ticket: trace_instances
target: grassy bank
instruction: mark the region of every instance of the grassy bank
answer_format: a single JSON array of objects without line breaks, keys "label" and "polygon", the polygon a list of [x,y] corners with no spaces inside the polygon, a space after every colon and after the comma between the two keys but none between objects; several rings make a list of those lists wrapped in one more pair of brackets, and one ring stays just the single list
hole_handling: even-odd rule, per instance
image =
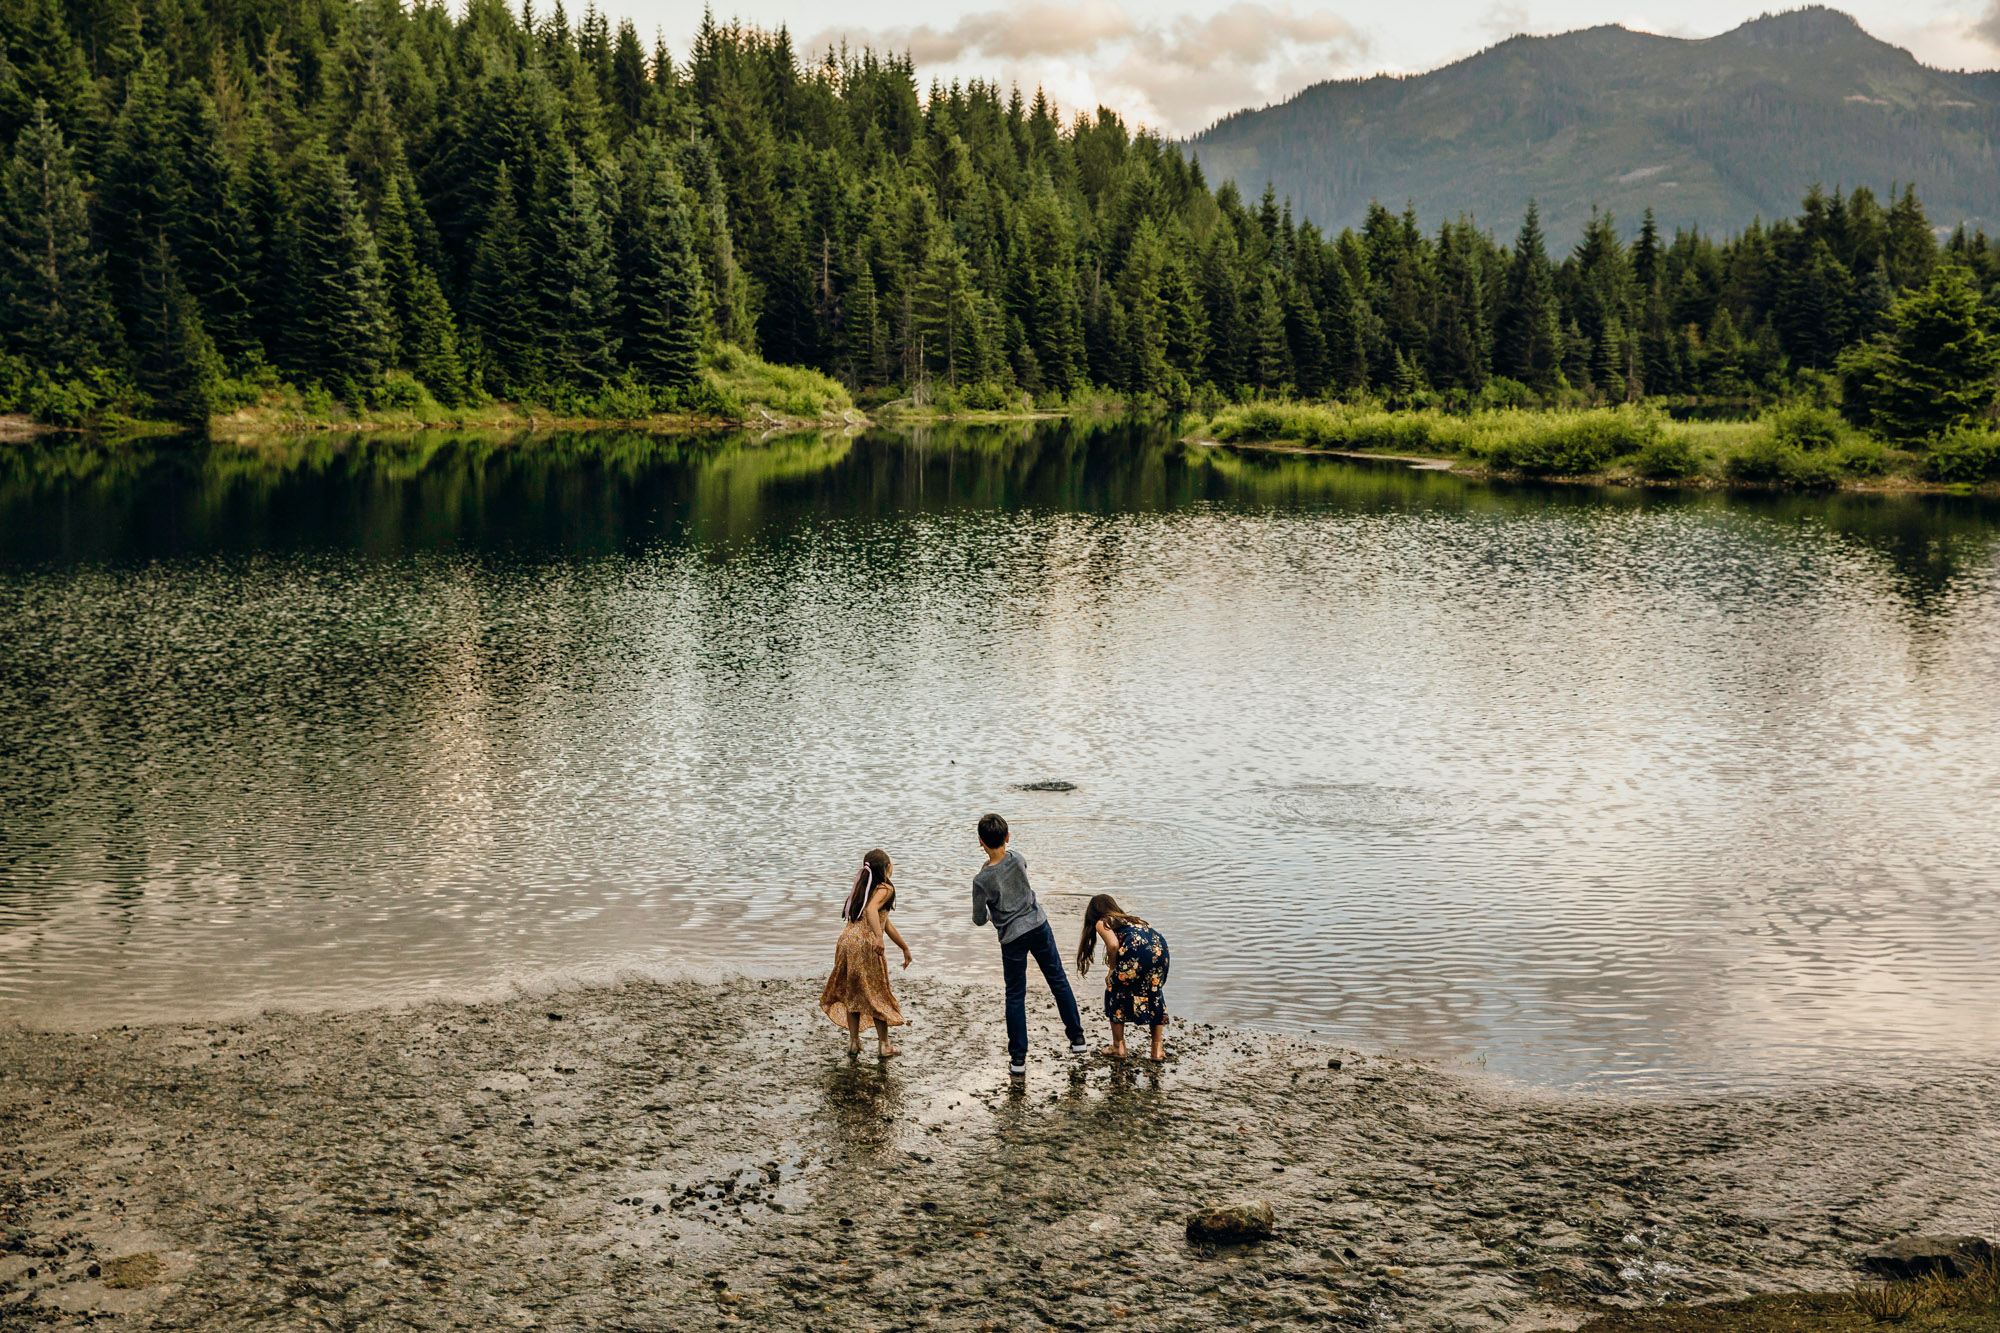
[{"label": "grassy bank", "polygon": [[776,365],[729,343],[707,352],[699,381],[682,389],[667,389],[630,382],[615,383],[595,391],[509,401],[494,399],[450,405],[439,402],[423,385],[407,375],[393,373],[365,391],[340,399],[322,388],[272,384],[252,402],[210,418],[210,430],[232,433],[268,431],[455,428],[534,429],[613,425],[642,426],[658,429],[702,429],[731,426],[816,425],[855,418],[854,400],[839,382],[809,369]]},{"label": "grassy bank", "polygon": [[1945,436],[1922,451],[1897,448],[1851,428],[1829,411],[1803,406],[1770,411],[1754,421],[1675,422],[1656,410],[1629,407],[1571,411],[1506,409],[1454,414],[1426,410],[1391,412],[1367,405],[1260,403],[1226,408],[1208,418],[1195,435],[1225,443],[1437,458],[1479,471],[1549,477],[1589,477],[1615,482],[1771,486],[1797,489],[1973,485],[2000,481],[2000,433],[1970,429]]},{"label": "grassy bank", "polygon": [[1057,393],[1036,394],[988,382],[956,388],[936,388],[920,402],[914,397],[901,397],[867,406],[872,416],[906,425],[948,421],[965,424],[999,423],[1060,417],[1117,415],[1128,411],[1128,400],[1121,395],[1093,388]]}]

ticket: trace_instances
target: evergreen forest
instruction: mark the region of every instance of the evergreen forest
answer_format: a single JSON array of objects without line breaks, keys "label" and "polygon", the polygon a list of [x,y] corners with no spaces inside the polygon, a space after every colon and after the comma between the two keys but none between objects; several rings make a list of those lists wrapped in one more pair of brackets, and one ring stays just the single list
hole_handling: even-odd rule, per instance
[{"label": "evergreen forest", "polygon": [[[1807,391],[1908,434],[1929,390],[1895,369],[1913,337],[1978,342],[1964,362],[1960,420],[1987,410],[2000,248],[1963,228],[1940,243],[1914,190],[1809,192],[1795,214],[1724,237],[1592,215],[1574,242],[1545,237],[1533,205],[1512,236],[1373,204],[1358,227],[1326,235],[1274,195],[1209,184],[1194,156],[1104,110],[1064,119],[1044,97],[981,82],[923,87],[909,59],[866,51],[799,54],[786,34],[705,19],[684,53],[598,12],[375,0],[19,0],[0,13],[0,311],[0,406],[57,422],[120,414],[199,421],[279,392],[359,409],[415,403],[532,402],[582,416],[720,410],[706,367],[747,354],[832,376],[868,402],[903,396],[998,408],[1107,391],[1169,407],[1369,395],[1392,406],[1577,405],[1668,397],[1752,403]],[[1919,295],[1943,322],[1911,336]]]}]

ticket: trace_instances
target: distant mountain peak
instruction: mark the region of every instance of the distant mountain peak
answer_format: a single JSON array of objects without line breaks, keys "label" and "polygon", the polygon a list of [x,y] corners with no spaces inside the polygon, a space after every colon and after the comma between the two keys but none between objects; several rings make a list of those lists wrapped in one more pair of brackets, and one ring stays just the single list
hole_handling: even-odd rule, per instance
[{"label": "distant mountain peak", "polygon": [[2000,218],[2000,71],[1946,71],[1924,67],[1908,51],[1873,37],[1842,10],[1816,5],[1765,15],[1708,39],[1672,38],[1605,25],[1552,36],[1515,38],[1426,74],[1321,83],[1278,105],[1226,117],[1191,141],[1210,180],[1232,179],[1252,197],[1270,181],[1300,215],[1330,229],[1358,223],[1374,199],[1396,210],[1412,201],[1428,223],[1468,214],[1505,230],[1534,196],[1551,237],[1578,235],[1593,206],[1608,208],[1627,226],[1653,207],[1661,225],[1729,232],[1760,216],[1787,216],[1808,189],[1915,187],[1935,224],[1991,225]]},{"label": "distant mountain peak", "polygon": [[1764,14],[1721,35],[1720,40],[1777,48],[1806,48],[1851,42],[1857,40],[1877,42],[1849,13],[1822,5],[1810,5],[1802,8]]}]

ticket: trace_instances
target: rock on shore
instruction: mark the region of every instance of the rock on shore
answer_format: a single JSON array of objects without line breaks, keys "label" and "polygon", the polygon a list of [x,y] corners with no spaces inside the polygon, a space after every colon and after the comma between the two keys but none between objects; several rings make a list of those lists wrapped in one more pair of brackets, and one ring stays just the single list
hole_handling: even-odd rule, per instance
[{"label": "rock on shore", "polygon": [[[816,1006],[818,980],[715,985],[638,983],[514,1002],[58,1035],[0,1029],[0,1325],[219,1330],[317,1326],[360,1329],[893,1330],[1400,1328],[1469,1330],[1572,1327],[1601,1302],[1625,1305],[1849,1284],[1861,1249],[1906,1234],[1990,1230],[2000,1186],[1985,1168],[2000,1132],[2000,1083],[1987,1068],[1894,1088],[1816,1088],[1780,1096],[1671,1101],[1549,1095],[1418,1062],[1366,1057],[1277,1036],[1176,1026],[1167,1066],[1068,1059],[1050,1013],[1038,1013],[1029,1077],[1007,1080],[997,986],[908,985],[902,1058],[849,1061]],[[1188,1215],[1218,1200],[1268,1200],[1283,1225],[1253,1247],[1190,1244]]]}]

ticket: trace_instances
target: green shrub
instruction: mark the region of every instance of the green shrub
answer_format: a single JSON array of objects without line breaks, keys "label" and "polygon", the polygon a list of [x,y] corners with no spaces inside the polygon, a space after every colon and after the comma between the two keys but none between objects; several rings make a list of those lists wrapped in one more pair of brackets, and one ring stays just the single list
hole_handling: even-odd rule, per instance
[{"label": "green shrub", "polygon": [[851,396],[842,385],[821,373],[805,368],[774,365],[732,344],[723,343],[709,352],[703,374],[719,401],[733,403],[736,410],[727,415],[745,417],[750,409],[761,408],[773,414],[791,417],[813,417],[833,415],[853,407]]},{"label": "green shrub", "polygon": [[1890,463],[1888,451],[1877,441],[1863,439],[1852,442],[1833,456],[1834,466],[1847,475],[1857,477],[1881,477],[1889,471]]},{"label": "green shrub", "polygon": [[1815,452],[1831,449],[1840,439],[1841,425],[1838,415],[1827,409],[1806,405],[1795,405],[1768,411],[1763,418],[1779,444],[1806,452]]},{"label": "green shrub", "polygon": [[1926,474],[1940,482],[1967,483],[2000,478],[2000,431],[1974,427],[1949,431],[1932,441],[1925,466]]},{"label": "green shrub", "polygon": [[1657,480],[1680,480],[1695,476],[1700,470],[1700,461],[1692,445],[1684,436],[1663,434],[1645,445],[1638,451],[1634,465],[1640,476]]},{"label": "green shrub", "polygon": [[1535,406],[1538,401],[1538,395],[1524,383],[1504,377],[1495,376],[1487,381],[1479,392],[1479,406],[1491,409],[1503,409],[1508,408],[1523,409]]},{"label": "green shrub", "polygon": [[369,407],[381,411],[419,412],[427,409],[435,410],[437,405],[429,391],[407,371],[390,370],[369,388],[367,395]]},{"label": "green shrub", "polygon": [[1779,441],[1775,436],[1767,435],[1729,458],[1724,471],[1734,480],[1799,489],[1825,488],[1836,483],[1839,474],[1835,462],[1824,453],[1808,453]]},{"label": "green shrub", "polygon": [[332,393],[316,381],[306,386],[300,394],[305,415],[318,419],[325,419],[331,417],[335,409],[335,400]]},{"label": "green shrub", "polygon": [[964,409],[998,411],[1007,409],[1011,404],[1010,395],[1005,387],[993,381],[982,381],[965,388],[960,396]]},{"label": "green shrub", "polygon": [[1662,437],[1663,429],[1658,417],[1646,412],[1606,409],[1553,417],[1529,422],[1519,434],[1501,439],[1487,454],[1494,465],[1536,475],[1583,475],[1602,471],[1617,458],[1637,454]]}]

